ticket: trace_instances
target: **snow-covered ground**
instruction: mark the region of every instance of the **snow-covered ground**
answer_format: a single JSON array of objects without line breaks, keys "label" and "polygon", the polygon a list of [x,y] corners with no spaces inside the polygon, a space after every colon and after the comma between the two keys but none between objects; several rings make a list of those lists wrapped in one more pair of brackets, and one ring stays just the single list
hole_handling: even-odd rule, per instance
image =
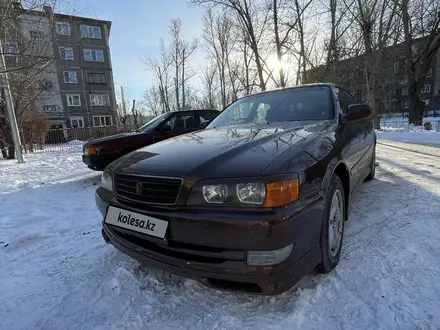
[{"label": "snow-covered ground", "polygon": [[427,145],[440,145],[440,132],[428,131],[422,131],[418,132],[412,131],[404,132],[406,131],[383,131],[377,130],[376,132],[378,139],[384,140],[388,140],[397,142],[416,143],[421,143]]},{"label": "snow-covered ground", "polygon": [[99,172],[90,171],[82,164],[80,151],[60,152],[45,152],[25,155],[26,164],[16,164],[12,161],[0,160],[0,329],[246,329],[440,329],[440,225],[440,148],[420,144],[397,142],[399,132],[378,134],[380,139],[377,150],[378,166],[376,179],[363,185],[357,197],[346,229],[342,258],[336,270],[326,276],[311,274],[282,296],[268,297],[223,292],[206,288],[196,282],[169,274],[138,263],[103,242],[100,233],[100,215],[94,204],[94,191],[99,181]]}]

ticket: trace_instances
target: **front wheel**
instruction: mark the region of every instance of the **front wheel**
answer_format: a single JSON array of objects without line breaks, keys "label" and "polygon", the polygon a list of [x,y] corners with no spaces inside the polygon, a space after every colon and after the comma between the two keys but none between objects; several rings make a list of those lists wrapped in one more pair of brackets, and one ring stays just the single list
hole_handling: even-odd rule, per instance
[{"label": "front wheel", "polygon": [[320,237],[320,247],[322,259],[320,263],[317,267],[317,270],[322,273],[328,273],[335,268],[339,261],[341,253],[342,247],[345,218],[345,197],[344,190],[341,179],[335,174],[332,179],[326,195],[323,222]]}]

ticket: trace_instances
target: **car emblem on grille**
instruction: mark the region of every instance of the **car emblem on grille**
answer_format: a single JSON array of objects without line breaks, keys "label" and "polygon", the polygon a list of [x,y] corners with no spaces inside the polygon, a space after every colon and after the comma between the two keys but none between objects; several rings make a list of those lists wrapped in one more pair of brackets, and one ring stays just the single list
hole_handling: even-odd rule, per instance
[{"label": "car emblem on grille", "polygon": [[136,185],[136,193],[139,195],[143,194],[142,193],[142,184],[141,182],[137,182]]}]

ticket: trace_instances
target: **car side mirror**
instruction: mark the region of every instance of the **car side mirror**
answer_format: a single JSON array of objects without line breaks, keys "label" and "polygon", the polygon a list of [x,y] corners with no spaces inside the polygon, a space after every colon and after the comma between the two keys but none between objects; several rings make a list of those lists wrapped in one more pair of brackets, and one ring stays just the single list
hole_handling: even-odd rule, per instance
[{"label": "car side mirror", "polygon": [[370,106],[367,104],[353,104],[348,107],[347,113],[345,116],[345,121],[352,121],[365,118],[370,117],[372,112]]}]

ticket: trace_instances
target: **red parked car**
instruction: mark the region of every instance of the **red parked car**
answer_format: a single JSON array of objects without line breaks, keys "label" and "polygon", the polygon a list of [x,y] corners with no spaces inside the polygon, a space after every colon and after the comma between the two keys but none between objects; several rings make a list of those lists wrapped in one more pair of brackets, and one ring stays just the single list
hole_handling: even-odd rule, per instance
[{"label": "red parked car", "polygon": [[212,119],[216,117],[219,111],[215,110],[188,110],[184,111],[179,111],[162,114],[154,118],[135,132],[115,135],[89,141],[83,145],[83,162],[90,168],[94,170],[101,171],[109,164],[120,157],[138,149],[169,138],[188,133],[204,128]]}]

